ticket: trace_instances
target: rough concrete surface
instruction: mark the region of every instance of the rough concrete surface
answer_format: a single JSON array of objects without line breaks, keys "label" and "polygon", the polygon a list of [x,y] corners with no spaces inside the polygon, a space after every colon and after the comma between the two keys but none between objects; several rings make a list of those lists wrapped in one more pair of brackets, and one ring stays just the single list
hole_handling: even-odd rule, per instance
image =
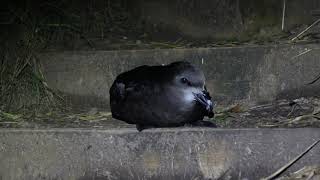
[{"label": "rough concrete surface", "polygon": [[[227,130],[187,128],[159,129],[147,130],[139,133],[134,129],[127,129],[122,129],[99,130],[79,129],[21,130],[13,129],[1,129],[0,134],[0,179],[6,180],[55,179],[81,180],[126,179],[218,179],[256,179],[267,176],[288,162],[302,152],[320,137],[320,129],[231,129]],[[290,168],[286,173],[296,170],[308,165],[320,165],[320,146],[318,145]]]},{"label": "rough concrete surface", "polygon": [[265,102],[271,102],[277,99],[287,99],[319,94],[319,82],[312,85],[305,85],[311,81],[319,74],[320,64],[319,57],[320,53],[318,44],[295,45],[277,45],[261,46],[217,48],[177,49],[147,50],[109,51],[82,51],[48,52],[40,55],[44,73],[49,86],[62,92],[68,95],[73,104],[77,104],[83,107],[107,107],[109,103],[109,89],[113,81],[118,74],[122,72],[141,65],[158,65],[180,60],[187,60],[201,67],[204,71],[207,81],[207,86],[216,101],[218,105],[227,105],[239,102],[250,105]]}]

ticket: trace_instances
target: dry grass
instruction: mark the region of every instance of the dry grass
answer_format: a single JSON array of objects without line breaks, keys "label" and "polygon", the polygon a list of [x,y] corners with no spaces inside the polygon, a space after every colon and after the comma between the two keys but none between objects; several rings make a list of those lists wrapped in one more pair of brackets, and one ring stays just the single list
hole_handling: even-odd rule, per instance
[{"label": "dry grass", "polygon": [[99,34],[100,38],[104,38],[105,34],[109,31],[121,31],[122,27],[128,20],[128,16],[121,8],[118,1],[85,2],[82,8],[75,6],[78,2],[71,2],[63,0],[49,1],[36,1],[38,0],[19,4],[15,2],[4,2],[3,4],[9,7],[8,15],[10,20],[8,24],[2,24],[3,27],[15,27],[13,32],[10,28],[5,32],[0,33],[0,40],[3,42],[0,47],[0,111],[7,112],[36,111],[59,107],[62,99],[57,92],[49,88],[42,72],[41,64],[37,58],[37,54],[44,50],[49,46],[58,42],[66,43],[75,41],[78,39],[85,40],[90,47],[94,48],[94,44],[86,37],[92,34]]},{"label": "dry grass", "polygon": [[47,85],[44,78],[41,68],[40,64],[37,58],[37,54],[40,48],[42,41],[38,39],[34,35],[30,34],[29,39],[25,39],[21,41],[19,45],[10,49],[9,48],[5,49],[1,58],[0,75],[0,97],[1,109],[5,111],[24,111],[32,107],[36,110],[48,108],[52,106],[57,104],[55,98],[54,92]]}]

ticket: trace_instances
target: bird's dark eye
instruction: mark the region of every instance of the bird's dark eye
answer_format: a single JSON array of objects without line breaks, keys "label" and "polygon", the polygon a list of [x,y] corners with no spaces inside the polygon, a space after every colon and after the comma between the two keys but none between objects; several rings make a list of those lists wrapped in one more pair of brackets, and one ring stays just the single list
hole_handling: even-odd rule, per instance
[{"label": "bird's dark eye", "polygon": [[185,78],[181,78],[181,82],[183,83],[187,83],[189,81]]},{"label": "bird's dark eye", "polygon": [[186,84],[190,86],[192,84],[188,81],[189,80],[185,78],[181,78],[181,82],[184,84]]}]

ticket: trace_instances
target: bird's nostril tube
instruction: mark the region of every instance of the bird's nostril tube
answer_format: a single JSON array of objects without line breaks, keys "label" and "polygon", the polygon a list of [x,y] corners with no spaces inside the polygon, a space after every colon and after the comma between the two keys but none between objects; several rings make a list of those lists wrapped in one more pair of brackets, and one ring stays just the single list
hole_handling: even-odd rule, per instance
[{"label": "bird's nostril tube", "polygon": [[206,91],[202,91],[203,94],[206,99],[211,100],[211,98],[210,94]]}]

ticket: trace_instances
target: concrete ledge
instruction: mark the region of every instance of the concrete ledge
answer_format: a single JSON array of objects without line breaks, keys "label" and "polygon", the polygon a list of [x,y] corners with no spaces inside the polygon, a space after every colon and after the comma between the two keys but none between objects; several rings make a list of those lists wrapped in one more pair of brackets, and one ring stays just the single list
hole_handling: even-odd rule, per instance
[{"label": "concrete ledge", "polygon": [[215,100],[218,101],[218,105],[228,105],[234,103],[238,103],[251,105],[263,102],[270,102],[274,100],[284,98],[288,99],[318,94],[320,88],[319,83],[307,86],[306,84],[314,79],[319,73],[320,67],[320,63],[319,59],[320,53],[318,44],[307,44],[303,45],[285,45],[242,47],[218,48],[178,49],[146,50],[112,51],[79,51],[57,52],[49,52],[41,54],[40,58],[43,65],[44,73],[50,87],[57,89],[68,95],[74,104],[78,104],[82,107],[86,106],[91,107],[107,107],[109,103],[109,96],[108,92],[112,82],[119,73],[140,65],[149,64],[147,65],[162,64],[180,60],[187,60],[199,66],[204,70],[207,80],[207,85]]},{"label": "concrete ledge", "polygon": [[[295,157],[316,140],[320,138],[320,129],[232,129],[226,130],[218,129],[176,128],[174,129],[152,129],[140,133],[133,129],[116,129],[106,130],[84,129],[55,129],[41,130],[19,129],[1,129],[0,134],[0,179],[11,180],[47,179],[90,180],[97,179],[101,180],[106,179],[215,179],[221,177],[221,179],[257,179],[268,175]],[[318,145],[288,170],[290,171],[296,170],[304,166],[320,164],[320,146]]]}]

